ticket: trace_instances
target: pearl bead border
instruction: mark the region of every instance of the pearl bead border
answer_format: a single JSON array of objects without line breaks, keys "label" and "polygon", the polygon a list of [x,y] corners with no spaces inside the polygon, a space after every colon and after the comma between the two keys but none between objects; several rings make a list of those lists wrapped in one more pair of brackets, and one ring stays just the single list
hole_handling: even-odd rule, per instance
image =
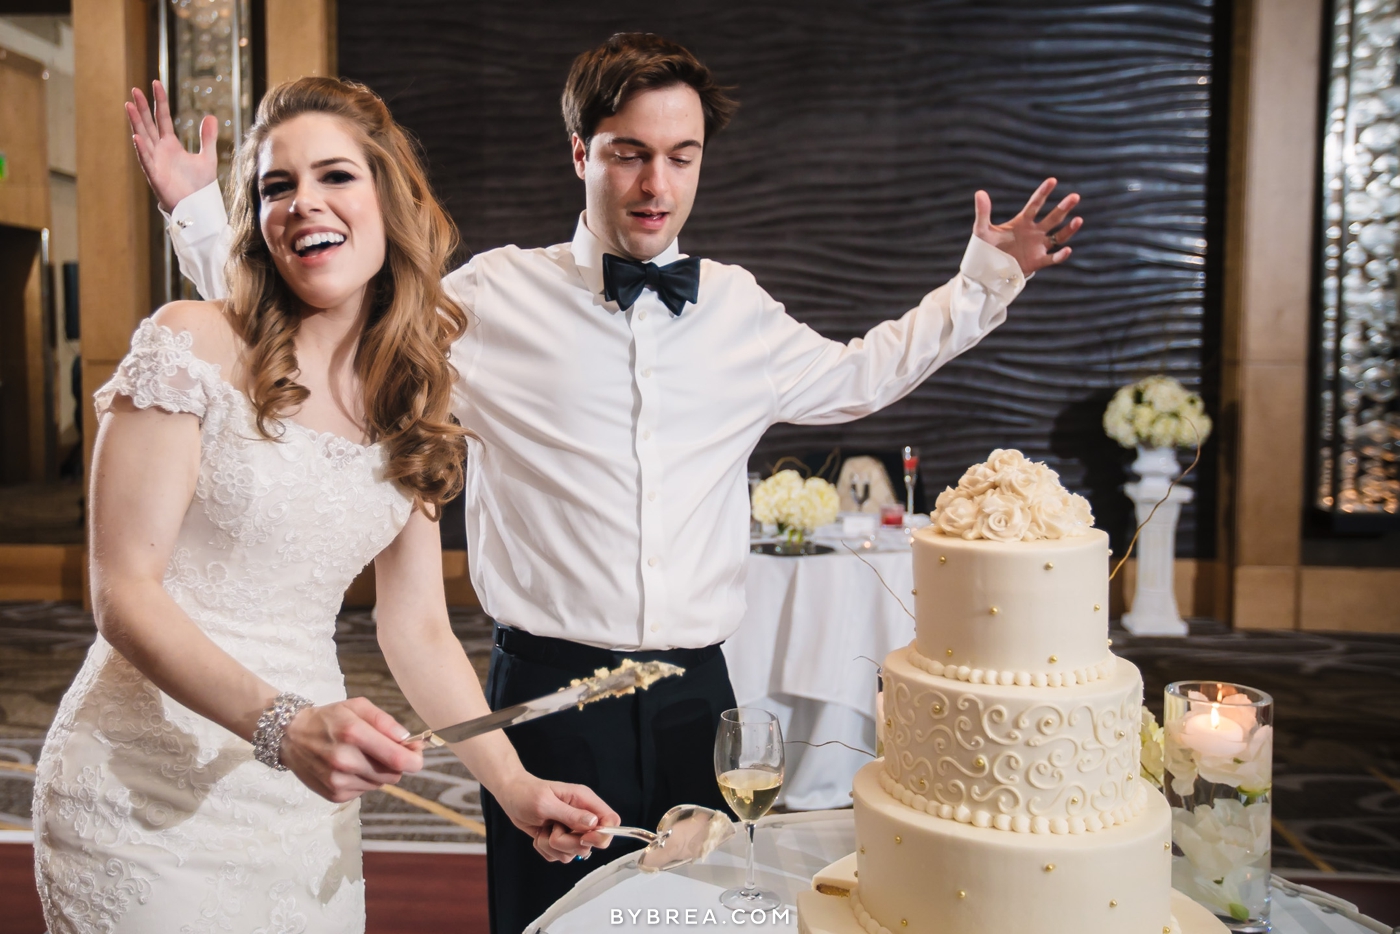
[{"label": "pearl bead border", "polygon": [[1022,833],[1079,834],[1096,832],[1124,823],[1138,816],[1147,805],[1147,791],[1144,783],[1138,781],[1136,790],[1126,802],[1113,810],[1094,813],[1084,816],[1048,818],[1043,816],[1033,817],[1023,815],[993,814],[984,810],[972,810],[965,805],[953,806],[932,801],[909,790],[881,769],[878,776],[882,789],[892,798],[910,808],[942,819],[951,820],[977,827]]},{"label": "pearl bead border", "polygon": [[947,665],[922,655],[912,643],[909,647],[908,659],[912,665],[934,676],[976,684],[981,684],[1032,687],[1064,687],[1091,683],[1111,677],[1115,670],[1117,659],[1112,654],[1097,664],[1076,669],[1052,672],[1000,671],[993,669],[974,668],[966,665]]}]

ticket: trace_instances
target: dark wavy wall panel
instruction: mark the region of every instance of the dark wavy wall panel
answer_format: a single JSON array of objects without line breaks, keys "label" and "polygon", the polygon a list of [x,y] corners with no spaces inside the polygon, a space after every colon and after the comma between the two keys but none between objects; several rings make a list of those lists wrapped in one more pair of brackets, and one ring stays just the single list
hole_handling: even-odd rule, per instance
[{"label": "dark wavy wall panel", "polygon": [[[1113,388],[1151,372],[1168,371],[1213,396],[1214,338],[1207,303],[1206,253],[1215,17],[1212,0],[1156,0],[1141,3],[1031,2],[690,2],[683,4],[522,0],[512,3],[339,1],[340,69],[379,90],[426,147],[435,180],[472,251],[504,244],[543,245],[569,239],[582,200],[558,113],[558,94],[573,56],[618,30],[646,30],[668,35],[693,49],[737,90],[743,106],[732,126],[708,147],[699,199],[681,243],[688,252],[744,265],[800,319],[842,341],[911,306],[954,272],[969,233],[974,189],[990,190],[998,219],[1005,219],[1046,174],[1083,194],[1087,225],[1068,265],[1038,274],[998,331],[898,404],[864,421],[819,430],[778,425],[764,438],[758,461],[840,445],[848,450],[916,443],[924,450],[925,482],[936,491],[996,446],[1016,446],[1056,467],[1071,486],[1091,495],[1101,522],[1121,542],[1130,525],[1129,505],[1118,491],[1129,456],[1103,437],[1098,421]],[[1181,526],[1180,553],[1210,556],[1214,482],[1206,472]]]}]

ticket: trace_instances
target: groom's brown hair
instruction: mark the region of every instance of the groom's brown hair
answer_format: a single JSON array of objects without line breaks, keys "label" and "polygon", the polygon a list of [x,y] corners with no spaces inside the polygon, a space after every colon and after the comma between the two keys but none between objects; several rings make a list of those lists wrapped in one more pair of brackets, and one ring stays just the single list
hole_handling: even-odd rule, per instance
[{"label": "groom's brown hair", "polygon": [[616,33],[601,45],[578,56],[572,65],[562,97],[562,111],[567,132],[580,138],[588,146],[599,122],[618,112],[632,95],[640,91],[669,87],[678,84],[688,85],[699,95],[704,116],[706,140],[726,126],[739,106],[726,92],[732,90],[718,85],[709,69],[683,46],[653,33]]}]

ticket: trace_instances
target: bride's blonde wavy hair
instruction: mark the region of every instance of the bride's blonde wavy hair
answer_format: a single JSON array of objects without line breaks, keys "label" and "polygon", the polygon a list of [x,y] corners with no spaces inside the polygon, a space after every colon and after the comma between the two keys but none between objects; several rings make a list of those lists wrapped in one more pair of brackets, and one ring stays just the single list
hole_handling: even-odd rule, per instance
[{"label": "bride's blonde wavy hair", "polygon": [[279,274],[260,230],[258,151],[274,127],[305,113],[322,113],[341,118],[359,140],[375,183],[387,241],[385,264],[369,285],[371,308],[355,356],[355,369],[361,383],[366,430],[371,442],[382,442],[388,453],[387,476],[406,486],[427,516],[438,519],[442,506],[462,488],[466,432],[451,419],[450,404],[455,372],[449,362],[450,345],[467,329],[467,313],[445,293],[440,280],[457,245],[456,228],[432,194],[416,147],[376,94],[360,83],[325,77],[305,77],[270,88],[258,108],[256,120],[236,158],[231,211],[233,242],[225,273],[231,290],[227,314],[249,348],[246,354],[247,378],[259,432],[271,440],[280,435],[269,426],[305,401],[310,392],[295,379],[299,370],[293,341],[300,323],[299,301]]}]

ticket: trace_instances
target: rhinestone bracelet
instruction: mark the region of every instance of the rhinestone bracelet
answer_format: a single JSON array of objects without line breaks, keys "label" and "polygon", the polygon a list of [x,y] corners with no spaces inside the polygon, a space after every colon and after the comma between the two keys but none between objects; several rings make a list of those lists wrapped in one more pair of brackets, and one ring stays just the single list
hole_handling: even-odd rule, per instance
[{"label": "rhinestone bracelet", "polygon": [[287,767],[280,762],[280,747],[286,730],[292,719],[303,709],[313,706],[311,701],[299,695],[289,692],[283,692],[278,695],[273,702],[260,716],[253,736],[254,758],[277,771],[287,771]]}]

